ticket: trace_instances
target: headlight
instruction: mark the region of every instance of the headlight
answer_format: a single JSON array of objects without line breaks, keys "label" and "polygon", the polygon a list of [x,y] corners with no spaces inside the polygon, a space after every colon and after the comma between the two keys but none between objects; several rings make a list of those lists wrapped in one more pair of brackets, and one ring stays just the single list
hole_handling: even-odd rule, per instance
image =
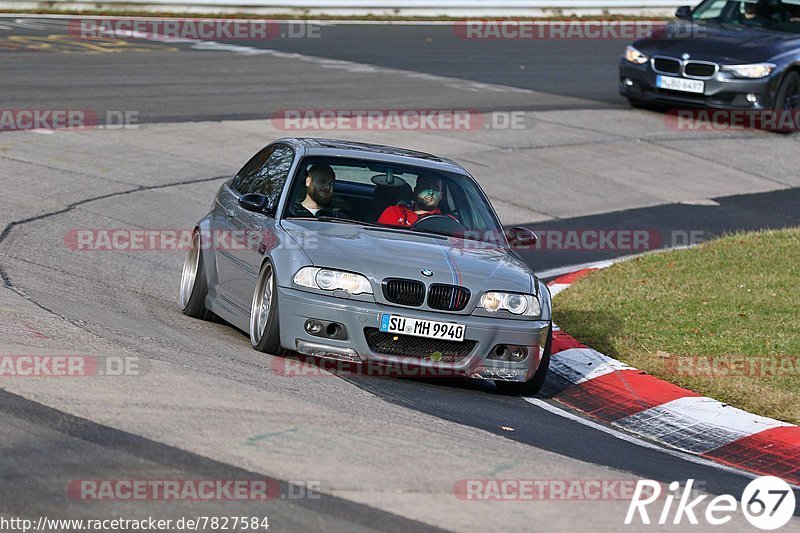
[{"label": "headlight", "polygon": [[373,294],[372,289],[368,280],[365,276],[354,273],[315,267],[304,267],[297,272],[292,280],[297,285],[329,291],[338,290],[344,290],[354,295],[361,294]]},{"label": "headlight", "polygon": [[478,307],[482,308],[488,312],[495,313],[501,310],[506,310],[515,315],[538,316],[542,313],[539,301],[536,296],[528,294],[507,293],[501,292],[487,292],[481,298]]},{"label": "headlight", "polygon": [[640,65],[646,63],[649,59],[649,57],[632,46],[627,46],[625,51],[624,58],[629,62]]},{"label": "headlight", "polygon": [[736,77],[753,79],[762,78],[768,76],[777,66],[771,63],[759,63],[757,64],[731,65],[724,66],[723,70],[731,73]]}]

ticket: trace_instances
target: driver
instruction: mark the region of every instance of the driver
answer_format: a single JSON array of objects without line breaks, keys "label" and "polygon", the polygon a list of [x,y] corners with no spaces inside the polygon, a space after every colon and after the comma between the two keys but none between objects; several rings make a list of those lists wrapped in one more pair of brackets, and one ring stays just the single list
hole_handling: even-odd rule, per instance
[{"label": "driver", "polygon": [[744,16],[745,20],[763,24],[769,21],[772,14],[771,7],[766,0],[758,0],[754,1],[746,1],[744,5]]},{"label": "driver", "polygon": [[430,215],[441,214],[439,207],[443,194],[443,185],[441,179],[430,176],[421,176],[417,179],[414,191],[414,202],[401,203],[397,205],[388,207],[381,215],[378,220],[378,224],[401,227],[411,227],[421,218]]},{"label": "driver", "polygon": [[314,164],[308,170],[305,178],[306,194],[304,199],[300,202],[294,205],[292,210],[295,216],[316,216],[318,212],[331,206],[333,199],[333,190],[335,179],[335,174],[333,170],[329,165],[321,164]]}]

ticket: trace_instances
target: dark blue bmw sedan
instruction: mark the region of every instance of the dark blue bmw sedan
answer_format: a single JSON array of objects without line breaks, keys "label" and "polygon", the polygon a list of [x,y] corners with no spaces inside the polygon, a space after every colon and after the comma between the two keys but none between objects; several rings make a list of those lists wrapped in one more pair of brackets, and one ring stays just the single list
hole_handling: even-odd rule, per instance
[{"label": "dark blue bmw sedan", "polygon": [[693,9],[688,6],[679,8],[676,15],[679,19],[648,38],[639,40],[626,48],[619,67],[619,90],[634,107],[661,104],[677,106],[764,110],[800,110],[800,0],[706,0]]}]

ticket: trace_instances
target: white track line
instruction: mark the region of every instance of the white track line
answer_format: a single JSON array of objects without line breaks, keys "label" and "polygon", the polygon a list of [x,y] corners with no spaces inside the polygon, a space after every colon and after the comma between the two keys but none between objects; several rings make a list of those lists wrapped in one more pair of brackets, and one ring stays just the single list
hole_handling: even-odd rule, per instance
[{"label": "white track line", "polygon": [[747,412],[707,397],[686,396],[664,403],[615,421],[613,425],[691,453],[705,453],[743,438],[748,437],[769,429],[791,426],[791,424]]},{"label": "white track line", "polygon": [[741,470],[708,460],[683,452],[665,447],[639,439],[631,435],[611,428],[581,417],[553,405],[538,398],[523,398],[528,402],[549,412],[562,417],[610,435],[616,438],[641,447],[658,451],[699,465],[713,468],[753,479],[761,477],[757,474]]}]

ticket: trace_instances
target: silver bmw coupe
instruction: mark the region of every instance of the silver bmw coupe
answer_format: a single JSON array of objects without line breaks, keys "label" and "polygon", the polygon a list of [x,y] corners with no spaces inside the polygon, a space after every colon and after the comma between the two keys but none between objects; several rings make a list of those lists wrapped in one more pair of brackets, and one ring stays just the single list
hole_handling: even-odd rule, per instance
[{"label": "silver bmw coupe", "polygon": [[467,171],[453,161],[425,153],[386,146],[326,139],[282,138],[262,149],[219,189],[211,211],[196,224],[182,272],[180,301],[184,314],[204,320],[215,316],[248,333],[254,349],[281,356],[291,352],[370,365],[399,365],[494,381],[499,391],[508,394],[534,394],[543,386],[549,364],[552,329],[550,292],[517,253],[516,248],[535,245],[536,236],[526,228],[503,229],[487,197]]}]

